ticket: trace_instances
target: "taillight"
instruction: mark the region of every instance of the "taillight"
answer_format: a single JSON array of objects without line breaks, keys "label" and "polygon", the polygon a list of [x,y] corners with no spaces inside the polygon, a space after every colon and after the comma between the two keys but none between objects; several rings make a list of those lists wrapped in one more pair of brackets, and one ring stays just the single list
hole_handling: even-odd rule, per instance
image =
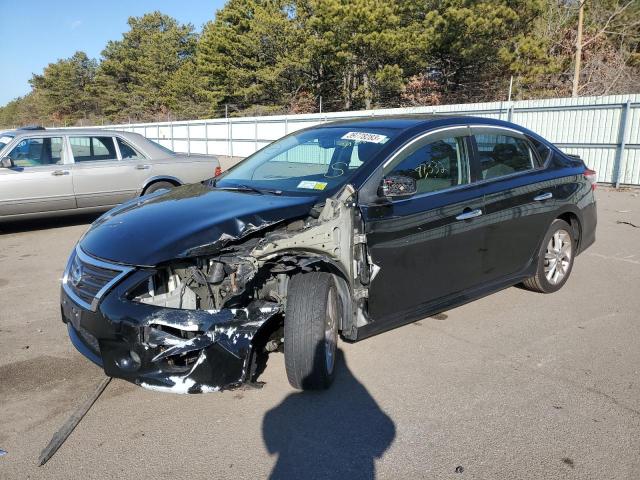
[{"label": "taillight", "polygon": [[584,176],[591,184],[592,191],[596,189],[597,181],[597,175],[596,171],[592,170],[593,169],[586,168],[584,172],[583,173]]},{"label": "taillight", "polygon": [[216,168],[215,166],[214,177],[220,176],[222,172],[222,170],[220,166],[217,166]]}]

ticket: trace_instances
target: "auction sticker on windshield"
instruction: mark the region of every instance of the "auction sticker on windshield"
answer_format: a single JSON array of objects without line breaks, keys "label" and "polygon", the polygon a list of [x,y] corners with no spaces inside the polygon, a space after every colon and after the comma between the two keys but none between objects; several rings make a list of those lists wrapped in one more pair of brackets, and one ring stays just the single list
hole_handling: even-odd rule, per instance
[{"label": "auction sticker on windshield", "polygon": [[297,186],[297,188],[311,189],[318,190],[324,190],[328,184],[325,182],[305,181],[301,181]]},{"label": "auction sticker on windshield", "polygon": [[384,136],[386,135],[364,132],[349,132],[344,135],[341,138],[345,140],[350,140],[366,142],[370,143],[383,144],[387,142],[390,137]]}]

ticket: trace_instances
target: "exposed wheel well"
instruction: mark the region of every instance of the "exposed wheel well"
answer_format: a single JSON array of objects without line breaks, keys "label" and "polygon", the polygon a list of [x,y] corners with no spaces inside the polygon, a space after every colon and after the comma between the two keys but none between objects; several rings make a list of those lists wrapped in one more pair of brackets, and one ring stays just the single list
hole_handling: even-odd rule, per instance
[{"label": "exposed wheel well", "polygon": [[304,264],[303,272],[308,271],[326,272],[330,274],[334,277],[340,298],[343,309],[343,314],[341,317],[341,322],[338,326],[339,330],[348,329],[351,327],[352,308],[352,294],[347,275],[339,267],[329,260],[319,256],[317,258],[312,254],[308,256],[305,254],[306,261],[301,259],[301,264]]},{"label": "exposed wheel well", "polygon": [[175,186],[180,186],[179,182],[173,179],[169,178],[157,178],[145,185],[140,195],[144,195],[151,186],[158,183],[162,182],[165,183],[169,183]]}]

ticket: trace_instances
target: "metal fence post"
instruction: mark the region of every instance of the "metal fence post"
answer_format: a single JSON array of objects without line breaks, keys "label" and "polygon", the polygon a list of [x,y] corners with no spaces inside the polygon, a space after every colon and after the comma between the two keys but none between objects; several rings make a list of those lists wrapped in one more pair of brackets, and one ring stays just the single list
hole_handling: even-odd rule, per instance
[{"label": "metal fence post", "polygon": [[254,124],[254,152],[258,150],[258,121],[257,117],[255,117]]},{"label": "metal fence post", "polygon": [[175,151],[174,140],[174,135],[173,122],[171,122],[170,125],[171,146],[171,150]]},{"label": "metal fence post", "polygon": [[629,99],[624,106],[621,116],[619,127],[619,144],[614,165],[616,165],[616,175],[615,188],[618,188],[626,172],[625,155],[626,141],[629,124],[630,116],[631,100]]},{"label": "metal fence post", "polygon": [[234,154],[233,147],[233,131],[232,120],[230,116],[228,119],[228,128],[229,148],[229,152],[228,152],[230,157],[233,158]]},{"label": "metal fence post", "polygon": [[208,124],[205,120],[204,125],[204,129],[205,137],[204,135],[205,143],[205,154],[209,155],[209,149],[208,130]]},{"label": "metal fence post", "polygon": [[507,120],[510,122],[512,122],[514,110],[515,110],[515,105],[513,103],[508,107],[508,111]]},{"label": "metal fence post", "polygon": [[190,156],[191,151],[191,147],[190,142],[191,142],[190,129],[190,124],[188,123],[186,124],[187,134],[187,152]]}]

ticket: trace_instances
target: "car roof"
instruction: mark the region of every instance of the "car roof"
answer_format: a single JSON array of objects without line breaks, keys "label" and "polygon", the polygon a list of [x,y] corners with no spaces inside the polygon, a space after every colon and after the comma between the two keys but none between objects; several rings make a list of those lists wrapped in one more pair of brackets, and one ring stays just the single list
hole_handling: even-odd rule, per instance
[{"label": "car roof", "polygon": [[167,152],[152,141],[140,134],[132,132],[128,132],[117,130],[112,130],[97,128],[49,128],[41,130],[23,129],[6,130],[3,134],[15,137],[21,137],[26,136],[30,137],[64,135],[80,135],[109,136],[119,135],[131,143],[137,148],[152,158],[160,158],[168,156]]},{"label": "car roof", "polygon": [[86,135],[112,135],[116,134],[126,136],[139,136],[139,134],[131,132],[127,132],[118,130],[111,130],[99,128],[44,128],[40,129],[26,128],[17,128],[19,129],[8,130],[4,132],[5,134],[18,135],[38,135],[42,133],[64,135],[77,134]]},{"label": "car roof", "polygon": [[442,124],[482,124],[523,128],[508,122],[489,118],[464,115],[422,114],[400,114],[396,115],[390,115],[359,117],[341,120],[333,121],[320,125],[320,127],[355,127],[388,128],[405,130],[420,126],[425,127],[436,127]]}]

